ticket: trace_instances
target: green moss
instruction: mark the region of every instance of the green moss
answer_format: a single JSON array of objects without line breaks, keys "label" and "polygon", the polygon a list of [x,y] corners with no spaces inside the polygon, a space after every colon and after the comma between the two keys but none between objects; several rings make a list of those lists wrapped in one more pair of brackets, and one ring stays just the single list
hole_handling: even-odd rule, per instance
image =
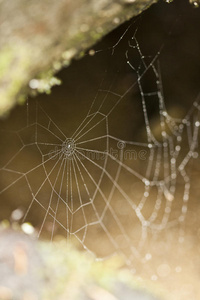
[{"label": "green moss", "polygon": [[49,285],[44,289],[43,300],[67,299],[70,292],[70,299],[76,300],[85,298],[84,294],[89,292],[92,288],[98,295],[98,291],[108,291],[112,297],[116,284],[123,284],[124,288],[128,290],[134,290],[154,295],[158,295],[158,297],[162,299],[162,290],[154,286],[151,281],[141,281],[131,274],[131,272],[123,267],[124,262],[122,258],[118,256],[114,256],[108,260],[95,261],[93,255],[86,252],[79,251],[74,244],[61,238],[50,245],[49,243],[43,242],[39,244],[40,249],[45,265],[45,273],[51,282],[51,286]]},{"label": "green moss", "polygon": [[8,47],[6,47],[2,49],[0,53],[0,77],[1,79],[4,75],[4,74],[8,72],[10,67],[11,67],[12,62],[14,57],[14,53],[12,48]]},{"label": "green moss", "polygon": [[[27,81],[27,74],[29,71],[31,59],[30,55],[30,51],[21,45],[19,46],[15,45],[11,47],[8,46],[0,52],[0,76],[2,79],[2,83],[3,89],[2,87],[0,95],[1,99],[0,106],[0,115],[7,113],[12,106],[19,101],[21,103],[25,100],[25,96],[21,95],[25,93],[21,93],[25,86]],[[18,98],[20,94],[20,99]]]},{"label": "green moss", "polygon": [[44,93],[49,94],[51,93],[51,88],[56,85],[60,85],[62,81],[54,76],[53,75],[55,71],[52,69],[49,70],[45,72],[43,72],[39,74],[38,79],[35,80],[38,82],[38,86],[35,90],[40,93]]},{"label": "green moss", "polygon": [[94,43],[101,38],[103,34],[101,33],[99,33],[95,31],[91,31],[90,33],[90,37],[91,37]]}]

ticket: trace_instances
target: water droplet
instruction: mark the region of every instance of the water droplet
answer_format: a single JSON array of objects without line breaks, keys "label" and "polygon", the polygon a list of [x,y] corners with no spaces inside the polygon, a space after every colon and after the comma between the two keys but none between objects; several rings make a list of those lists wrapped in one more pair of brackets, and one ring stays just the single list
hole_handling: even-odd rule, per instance
[{"label": "water droplet", "polygon": [[89,50],[89,54],[90,56],[94,56],[95,55],[95,51],[96,50],[93,49]]},{"label": "water droplet", "polygon": [[194,8],[198,8],[200,4],[200,1],[198,0],[190,0],[190,2],[193,6]]},{"label": "water droplet", "polygon": [[115,17],[113,21],[114,24],[119,24],[120,23],[120,19],[117,17]]},{"label": "water droplet", "polygon": [[33,226],[29,223],[23,223],[21,226],[22,229],[24,233],[29,234],[27,235],[32,235],[33,234],[35,230]]},{"label": "water droplet", "polygon": [[39,86],[39,81],[36,79],[32,79],[31,81],[30,79],[29,86],[29,87],[33,89],[37,89]]},{"label": "water droplet", "polygon": [[11,215],[11,217],[14,221],[18,221],[22,218],[24,214],[22,210],[18,208],[19,209],[14,210]]},{"label": "water droplet", "polygon": [[151,260],[152,256],[150,253],[146,253],[145,258],[147,261],[150,260]]},{"label": "water droplet", "polygon": [[143,180],[146,186],[149,186],[150,184],[149,180],[145,179]]}]

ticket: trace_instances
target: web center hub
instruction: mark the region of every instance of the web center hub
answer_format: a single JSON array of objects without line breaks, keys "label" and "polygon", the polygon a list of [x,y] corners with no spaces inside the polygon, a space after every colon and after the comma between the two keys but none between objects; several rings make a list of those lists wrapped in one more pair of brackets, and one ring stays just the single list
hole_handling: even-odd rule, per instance
[{"label": "web center hub", "polygon": [[62,145],[62,152],[65,156],[69,158],[73,156],[76,146],[75,141],[72,139],[70,138],[66,140]]}]

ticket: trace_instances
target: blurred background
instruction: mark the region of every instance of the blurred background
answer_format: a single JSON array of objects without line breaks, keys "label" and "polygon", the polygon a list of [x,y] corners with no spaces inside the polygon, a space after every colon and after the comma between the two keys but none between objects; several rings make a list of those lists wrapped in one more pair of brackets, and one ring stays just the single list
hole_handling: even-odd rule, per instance
[{"label": "blurred background", "polygon": [[[85,137],[92,140],[89,147],[106,151],[106,140],[96,143],[93,139],[101,135],[118,137],[118,141],[132,141],[142,143],[148,143],[137,73],[127,65],[127,50],[133,66],[137,69],[141,62],[142,55],[129,46],[134,35],[142,52],[150,61],[155,57],[163,88],[163,95],[166,109],[171,117],[182,121],[191,108],[199,93],[200,63],[200,10],[185,0],[175,0],[169,4],[161,0],[136,18],[118,27],[85,53],[81,59],[72,61],[71,65],[65,68],[56,75],[62,81],[62,85],[53,88],[50,95],[41,95],[29,98],[24,105],[16,107],[7,118],[0,121],[0,194],[1,207],[0,216],[1,221],[0,244],[0,299],[36,299],[73,299],[93,300],[106,299],[110,300],[133,299],[143,300],[164,299],[200,299],[199,284],[199,236],[199,157],[189,163],[186,170],[191,182],[191,188],[186,217],[183,224],[176,222],[156,234],[150,229],[143,238],[143,229],[133,209],[129,207],[125,198],[115,193],[109,201],[113,213],[107,213],[107,204],[100,193],[95,198],[95,208],[100,215],[105,210],[105,215],[100,223],[89,228],[85,237],[82,228],[86,219],[88,224],[95,221],[95,211],[89,205],[85,207],[84,213],[69,213],[70,209],[81,208],[78,188],[75,182],[72,190],[73,198],[66,214],[66,205],[60,205],[58,210],[56,195],[52,195],[52,203],[49,202],[53,189],[64,198],[65,189],[60,183],[68,180],[59,174],[59,165],[49,174],[56,161],[50,159],[49,164],[44,163],[55,150],[55,144],[62,152],[64,138],[61,131],[70,138],[81,122],[86,119],[88,111],[101,112],[108,116],[108,127],[104,121]],[[128,172],[122,170],[117,180],[118,164],[108,160],[106,167],[96,158],[92,159],[109,172],[114,179],[109,181],[106,176],[97,186],[106,194],[106,200],[115,182],[135,202],[140,201],[144,190],[144,183],[139,179]],[[159,139],[160,131],[159,107],[158,100],[147,99],[148,115],[153,134]],[[128,150],[146,151],[146,160],[122,161],[144,178],[150,155],[149,148],[131,146],[127,144]],[[169,222],[178,220],[181,214],[184,189],[183,181],[177,178],[176,196],[171,209]],[[156,79],[154,72],[146,72],[141,81],[144,92],[157,92]],[[147,216],[154,212],[157,191],[152,190],[143,214]],[[101,177],[101,170],[87,163],[88,172],[97,183]],[[180,161],[184,158],[188,149],[188,132],[184,131]],[[127,245],[123,234],[119,234],[117,216],[123,227],[130,241]],[[112,92],[118,95],[126,95],[115,109],[109,114],[116,101],[116,97]],[[96,189],[86,173],[84,177],[91,193]],[[165,213],[164,198],[158,214],[158,223]],[[83,182],[80,186],[83,202],[88,204]],[[121,153],[114,140],[109,142],[111,147]],[[114,246],[104,228],[114,237],[117,247]],[[38,141],[43,144],[38,152],[35,141],[36,133]],[[37,197],[38,201],[32,201],[33,194],[39,190]],[[51,216],[56,210],[59,223]],[[28,179],[19,176],[28,171]],[[6,172],[5,165],[16,172]],[[90,128],[100,120],[95,119]],[[48,181],[38,190],[48,176]],[[95,98],[99,89],[103,91]],[[82,180],[79,172],[78,183]],[[93,99],[97,101],[92,107]],[[57,177],[59,183],[54,185]],[[164,165],[163,158],[160,165]],[[199,153],[198,147],[195,153]]]}]

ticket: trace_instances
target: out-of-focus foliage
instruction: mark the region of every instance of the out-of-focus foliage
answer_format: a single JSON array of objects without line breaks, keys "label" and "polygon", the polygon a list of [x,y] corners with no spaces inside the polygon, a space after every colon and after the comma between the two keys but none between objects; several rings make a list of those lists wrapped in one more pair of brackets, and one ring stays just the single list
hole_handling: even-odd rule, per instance
[{"label": "out-of-focus foliage", "polygon": [[116,255],[107,260],[97,261],[90,253],[81,251],[77,248],[74,241],[70,242],[58,236],[56,241],[52,243],[48,241],[38,241],[24,233],[15,225],[10,228],[8,222],[1,224],[6,224],[7,229],[1,229],[0,234],[0,300],[60,300],[100,300],[104,299],[109,300],[130,300],[134,299],[143,300],[149,300],[164,299],[160,290],[151,283],[142,281],[141,279],[132,275],[131,272],[123,268],[123,260]]},{"label": "out-of-focus foliage", "polygon": [[[2,0],[0,3],[0,106],[0,116],[5,115],[17,103],[23,103],[28,93],[45,92],[49,93],[52,86],[60,83],[52,76],[62,68],[70,64],[71,60],[82,56],[85,50],[86,50],[109,32],[127,20],[136,15],[157,0],[114,1],[108,0],[95,1],[79,0],[74,1],[70,0],[56,1],[52,0],[34,1],[18,0],[12,1]],[[37,85],[32,85],[30,80],[37,80]]]}]

